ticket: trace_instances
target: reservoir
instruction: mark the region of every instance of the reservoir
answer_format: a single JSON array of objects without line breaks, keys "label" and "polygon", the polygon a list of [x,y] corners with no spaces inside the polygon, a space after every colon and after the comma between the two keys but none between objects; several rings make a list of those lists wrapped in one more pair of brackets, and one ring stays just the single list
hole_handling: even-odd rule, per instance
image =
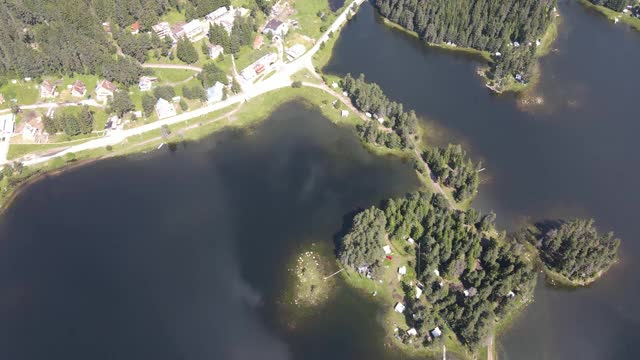
[{"label": "reservoir", "polygon": [[354,20],[347,25],[337,43],[332,60],[325,72],[343,75],[364,73],[368,81],[378,83],[390,99],[404,103],[406,109],[415,109],[432,133],[426,137],[434,143],[460,142],[486,169],[475,208],[497,212],[499,223],[506,229],[514,229],[525,222],[557,217],[595,217],[600,230],[613,230],[623,241],[620,251],[620,262],[603,278],[591,287],[570,291],[548,287],[540,280],[534,303],[506,334],[499,338],[500,356],[504,359],[615,359],[640,357],[636,344],[640,341],[640,311],[636,305],[640,290],[640,228],[633,218],[639,202],[640,156],[637,139],[640,129],[637,104],[640,79],[635,69],[640,61],[640,34],[587,9],[576,1],[558,1],[562,21],[554,50],[541,61],[542,77],[531,97],[542,99],[543,105],[523,105],[523,99],[512,95],[495,95],[489,92],[475,73],[480,61],[468,55],[426,47],[418,40],[402,32],[386,27],[369,4],[364,4]]}]

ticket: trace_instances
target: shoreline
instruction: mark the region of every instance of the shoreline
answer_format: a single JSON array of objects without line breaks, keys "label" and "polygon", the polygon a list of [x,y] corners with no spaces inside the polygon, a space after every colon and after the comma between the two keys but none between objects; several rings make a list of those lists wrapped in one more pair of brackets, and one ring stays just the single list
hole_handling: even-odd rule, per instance
[{"label": "shoreline", "polygon": [[[549,54],[552,50],[551,46],[555,41],[558,35],[558,27],[561,21],[561,16],[554,16],[554,17],[542,37],[542,42],[535,54],[536,62],[534,66],[532,79],[526,84],[521,84],[516,82],[510,77],[504,79],[508,79],[508,84],[501,88],[498,88],[494,85],[490,85],[494,82],[486,76],[489,67],[483,66],[479,67],[477,73],[489,89],[497,94],[510,93],[522,93],[536,87],[540,79],[541,73],[539,62],[540,58]],[[489,52],[467,47],[461,47],[444,44],[436,44],[422,41],[429,47],[461,53],[476,57],[492,64],[493,60]],[[379,14],[376,9],[376,14],[386,26],[404,33],[421,41],[420,36],[415,32],[409,30]]]},{"label": "shoreline", "polygon": [[597,12],[612,21],[616,21],[614,20],[617,19],[622,22],[629,26],[636,31],[640,31],[640,18],[635,18],[627,14],[621,13],[603,6],[598,5],[594,4],[587,0],[579,0],[580,3],[587,8]]}]

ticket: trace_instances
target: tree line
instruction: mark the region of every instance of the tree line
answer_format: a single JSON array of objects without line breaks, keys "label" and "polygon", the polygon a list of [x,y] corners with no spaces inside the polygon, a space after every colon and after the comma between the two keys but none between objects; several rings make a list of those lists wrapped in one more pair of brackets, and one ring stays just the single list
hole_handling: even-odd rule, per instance
[{"label": "tree line", "polygon": [[477,191],[479,183],[479,178],[478,171],[481,165],[474,165],[472,161],[466,157],[466,153],[460,145],[450,145],[445,148],[434,148],[425,150],[422,156],[425,161],[429,166],[434,176],[438,182],[454,189],[454,197],[456,201],[461,201],[473,197]]},{"label": "tree line", "polygon": [[[426,1],[410,0],[376,0],[375,5],[383,16],[411,31],[415,32],[426,42],[438,44],[445,42],[455,43],[457,46],[468,47],[493,53],[500,52],[501,56],[494,57],[493,74],[494,78],[498,79],[511,74],[520,74],[526,78],[530,76],[535,58],[535,47],[529,45],[542,37],[552,20],[552,10],[556,4],[556,0],[430,0]],[[513,46],[513,42],[519,42],[520,46]]]},{"label": "tree line", "polygon": [[[507,239],[503,233],[498,233],[494,227],[495,214],[481,214],[472,209],[462,211],[450,209],[443,195],[420,192],[410,194],[402,198],[388,200],[381,207],[368,209],[355,216],[351,230],[342,238],[338,254],[340,261],[354,270],[362,266],[373,266],[378,269],[384,258],[380,250],[386,235],[395,243],[407,244],[405,251],[413,255],[409,265],[414,268],[424,296],[417,300],[415,296],[415,285],[404,284],[407,325],[417,329],[423,345],[430,345],[429,331],[446,323],[462,343],[474,350],[495,329],[496,319],[504,317],[520,303],[530,298],[536,278],[532,263],[525,258],[523,246]],[[417,244],[411,245],[405,241],[411,236]]]}]

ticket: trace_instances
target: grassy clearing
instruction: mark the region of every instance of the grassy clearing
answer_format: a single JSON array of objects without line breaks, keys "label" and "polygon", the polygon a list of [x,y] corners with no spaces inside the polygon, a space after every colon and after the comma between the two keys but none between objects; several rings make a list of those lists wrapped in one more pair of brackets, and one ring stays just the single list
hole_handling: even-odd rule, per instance
[{"label": "grassy clearing", "polygon": [[585,6],[599,12],[605,16],[612,21],[615,21],[616,17],[620,21],[625,23],[629,25],[636,30],[640,31],[640,19],[633,17],[628,14],[621,13],[608,8],[603,6],[596,5],[587,0],[579,0]]},{"label": "grassy clearing", "polygon": [[160,19],[161,22],[167,22],[172,25],[174,25],[177,23],[182,22],[186,22],[186,18],[185,14],[174,9],[171,10],[171,11],[163,15]]},{"label": "grassy clearing", "polygon": [[23,105],[35,104],[38,100],[39,96],[39,92],[34,81],[26,82],[21,80],[14,84],[9,81],[0,88],[0,94],[4,95],[5,103],[0,105],[0,109],[10,108],[13,103],[11,100],[16,98],[16,104]]},{"label": "grassy clearing", "polygon": [[[319,29],[324,26],[328,28],[333,22],[337,16],[334,12],[331,11],[327,0],[295,0],[290,2],[291,6],[297,11],[291,17],[299,22],[299,29],[295,30],[296,32],[314,39],[317,39],[324,33]],[[318,13],[325,13],[324,20],[322,20],[318,15]]]},{"label": "grassy clearing", "polygon": [[163,69],[157,68],[153,70],[156,77],[157,75],[159,83],[175,83],[184,81],[193,76],[198,74],[194,71],[185,69]]},{"label": "grassy clearing", "polygon": [[17,159],[28,154],[37,154],[56,149],[62,150],[67,148],[71,146],[80,144],[98,137],[94,135],[92,137],[69,141],[60,143],[34,144],[11,144],[7,156],[7,160],[12,160]]}]

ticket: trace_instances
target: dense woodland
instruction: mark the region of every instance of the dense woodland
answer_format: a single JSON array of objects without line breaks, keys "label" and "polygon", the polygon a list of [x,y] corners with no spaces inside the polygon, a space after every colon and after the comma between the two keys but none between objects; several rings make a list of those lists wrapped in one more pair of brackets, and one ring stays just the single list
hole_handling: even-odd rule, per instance
[{"label": "dense woodland", "polygon": [[536,245],[540,250],[542,260],[546,266],[573,281],[582,281],[592,279],[608,269],[617,260],[617,251],[621,241],[610,232],[601,235],[594,225],[594,219],[574,219],[541,224],[537,227],[542,231],[542,235],[537,237]]},{"label": "dense woodland", "polygon": [[[520,74],[525,78],[530,76],[535,57],[535,46],[527,46],[530,42],[535,45],[536,40],[541,38],[552,20],[552,10],[556,4],[556,0],[387,0],[376,0],[376,5],[383,16],[411,31],[417,32],[421,39],[430,43],[450,42],[460,46],[489,51],[494,54],[499,51],[503,56],[496,57],[492,75],[497,79],[510,75]],[[518,47],[513,46],[514,41],[522,45]]]},{"label": "dense woodland", "polygon": [[477,191],[479,183],[479,178],[478,171],[481,165],[475,166],[471,160],[466,157],[466,153],[460,145],[450,145],[446,148],[439,148],[427,149],[423,154],[423,158],[430,168],[436,181],[454,189],[454,197],[456,201],[461,201],[473,197]]},{"label": "dense woodland", "polygon": [[379,85],[372,83],[367,83],[363,74],[361,74],[355,79],[348,73],[341,81],[341,86],[348,94],[353,104],[360,110],[364,112],[368,112],[384,119],[384,124],[393,130],[388,132],[378,129],[378,123],[375,121],[370,121],[362,125],[358,125],[357,130],[358,135],[366,142],[385,146],[392,149],[402,149],[413,148],[415,139],[418,129],[418,122],[417,117],[414,111],[405,112],[402,104],[389,100],[383,92]]},{"label": "dense woodland", "polygon": [[[450,209],[447,205],[446,199],[439,194],[413,193],[404,198],[388,200],[380,209],[373,208],[364,211],[356,216],[349,232],[344,236],[338,251],[340,262],[354,270],[368,265],[378,270],[384,258],[381,249],[385,241],[382,227],[391,240],[407,245],[405,250],[413,255],[409,265],[414,267],[417,279],[423,286],[424,295],[416,301],[414,287],[404,284],[407,325],[417,329],[425,345],[429,344],[428,332],[436,326],[442,327],[445,322],[461,341],[472,349],[478,346],[494,329],[496,322],[520,303],[530,298],[536,277],[532,264],[524,258],[522,245],[508,241],[494,230],[495,214],[482,215],[471,209],[464,212]],[[410,236],[415,239],[416,245],[408,245],[406,239]]]},{"label": "dense woodland", "polygon": [[[150,53],[157,58],[168,55],[172,44],[170,39],[161,39],[154,34],[146,34],[162,15],[171,10],[184,11],[188,20],[202,17],[221,6],[230,5],[229,0],[80,0],[76,1],[58,0],[0,0],[0,77],[38,77],[44,75],[96,74],[128,86],[136,83],[144,72],[140,64],[145,61]],[[230,46],[246,44],[255,25],[250,17],[237,22],[233,29]],[[140,25],[141,34],[132,35],[129,28],[136,20]],[[190,47],[179,53],[192,62],[194,53]],[[110,22],[111,36],[102,26],[103,22]]]}]

